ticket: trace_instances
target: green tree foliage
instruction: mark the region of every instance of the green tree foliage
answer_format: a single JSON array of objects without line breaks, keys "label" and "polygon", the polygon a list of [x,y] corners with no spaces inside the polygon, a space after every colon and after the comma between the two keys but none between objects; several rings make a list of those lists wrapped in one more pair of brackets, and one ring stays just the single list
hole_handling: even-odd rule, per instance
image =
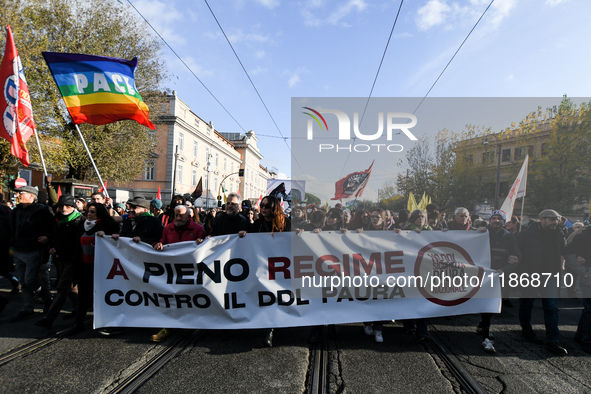
[{"label": "green tree foliage", "polygon": [[405,196],[407,201],[411,191],[417,200],[425,193],[431,197],[431,201],[438,204],[443,211],[450,211],[459,206],[471,207],[482,198],[482,185],[488,177],[483,168],[471,154],[469,150],[458,149],[458,143],[463,140],[470,139],[484,135],[488,131],[468,124],[463,132],[455,132],[445,129],[437,132],[434,150],[431,145],[432,141],[426,136],[422,138],[411,148],[406,156],[407,173],[398,174],[397,183],[399,193]]},{"label": "green tree foliage", "polygon": [[558,107],[550,108],[543,115],[527,118],[527,125],[545,125],[550,128],[549,140],[543,146],[542,155],[533,162],[530,168],[528,180],[528,210],[538,212],[546,208],[555,209],[564,214],[576,213],[576,206],[581,205],[581,212],[585,212],[591,195],[591,108],[589,103],[583,103],[577,106],[569,99],[565,97]]},{"label": "green tree foliage", "polygon": [[320,207],[321,203],[321,199],[314,195],[306,192],[305,194],[306,202],[307,200],[306,205],[308,205],[313,203]]},{"label": "green tree foliage", "polygon": [[[156,119],[163,109],[161,94],[166,77],[163,61],[159,58],[160,44],[149,32],[146,25],[140,21],[132,9],[112,0],[0,0],[0,6],[3,11],[0,21],[11,26],[30,90],[34,116],[48,169],[52,172],[67,172],[68,176],[83,180],[95,180],[96,176],[78,134],[72,126],[71,120],[47,66],[42,57],[42,51],[92,54],[129,59],[138,56],[139,64],[135,75],[136,87],[151,110],[151,120]],[[156,149],[154,132],[134,121],[122,121],[103,126],[79,125],[103,179],[129,181],[138,177],[144,169],[145,162]],[[39,154],[33,136],[27,144],[33,162],[40,163]],[[5,149],[0,145],[0,163],[5,160]],[[4,47],[4,35],[0,44]]]},{"label": "green tree foliage", "polygon": [[[397,189],[407,202],[410,191],[418,199],[425,191],[443,211],[452,211],[455,207],[464,206],[471,210],[475,203],[493,202],[495,192],[497,149],[499,145],[518,151],[523,148],[521,157],[513,159],[513,164],[502,163],[502,170],[510,186],[520,170],[526,153],[530,154],[525,212],[533,216],[545,208],[553,208],[566,215],[586,212],[591,194],[591,104],[583,103],[577,106],[566,96],[559,106],[544,110],[538,107],[517,124],[513,124],[501,133],[490,134],[490,130],[468,125],[461,133],[444,129],[438,132],[433,153],[430,140],[424,137],[407,153],[406,162],[407,172],[397,175]],[[475,152],[483,152],[484,135],[489,139],[488,150],[484,149],[491,161],[483,164],[483,157],[474,157]],[[504,200],[507,190],[501,190],[499,204]]]}]

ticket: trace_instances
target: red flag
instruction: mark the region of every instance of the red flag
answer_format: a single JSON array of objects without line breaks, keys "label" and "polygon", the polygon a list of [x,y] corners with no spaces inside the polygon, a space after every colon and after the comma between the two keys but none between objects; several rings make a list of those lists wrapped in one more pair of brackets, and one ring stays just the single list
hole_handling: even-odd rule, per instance
[{"label": "red flag", "polygon": [[10,26],[7,26],[5,53],[0,68],[0,86],[3,87],[3,99],[0,99],[0,113],[2,116],[2,121],[0,124],[0,136],[11,143],[11,154],[19,158],[23,165],[29,166],[29,155],[25,144],[34,132],[35,126],[33,118],[29,90],[26,81],[22,65],[15,46]]},{"label": "red flag", "polygon": [[57,197],[59,201],[59,197],[60,198],[62,194],[61,189],[62,188],[58,185]]},{"label": "red flag", "polygon": [[105,181],[104,184],[104,188],[101,186],[98,190],[98,192],[103,193],[104,193],[106,188],[107,188],[107,181]]},{"label": "red flag", "polygon": [[367,170],[350,174],[336,182],[335,187],[335,197],[330,200],[338,200],[342,198],[346,198],[359,197],[361,196],[368,182],[374,162],[373,161],[371,165]]},{"label": "red flag", "polygon": [[162,200],[161,193],[161,188],[159,184],[158,189],[158,190],[157,194],[156,199]]},{"label": "red flag", "polygon": [[262,194],[261,194],[255,205],[257,208],[260,207],[260,203],[262,202],[263,196]]}]

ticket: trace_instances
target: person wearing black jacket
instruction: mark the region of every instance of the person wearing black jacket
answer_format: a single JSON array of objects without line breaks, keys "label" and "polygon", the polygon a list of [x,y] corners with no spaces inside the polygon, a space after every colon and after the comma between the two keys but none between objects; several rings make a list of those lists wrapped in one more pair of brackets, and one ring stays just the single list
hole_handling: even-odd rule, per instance
[{"label": "person wearing black jacket", "polygon": [[13,288],[11,292],[13,294],[18,294],[20,290],[20,285],[18,280],[13,273],[14,266],[12,258],[9,251],[10,249],[11,232],[10,221],[11,210],[7,205],[0,204],[0,276],[10,280]]},{"label": "person wearing black jacket", "polygon": [[[504,212],[499,210],[494,210],[490,216],[488,230],[490,244],[491,258],[491,268],[500,273],[503,272],[507,278],[510,273],[513,272],[519,260],[520,254],[514,235],[507,230],[503,228],[506,220],[506,216]],[[482,344],[484,350],[489,353],[496,353],[493,342],[494,336],[490,333],[490,329],[492,313],[481,313],[481,321],[477,328],[477,332],[481,333],[483,341]]]},{"label": "person wearing black jacket", "polygon": [[588,353],[591,353],[591,227],[587,226],[576,230],[569,238],[568,253],[574,255],[572,261],[567,260],[567,264],[572,263],[572,270],[578,274],[581,293],[581,300],[584,307],[582,311],[575,336],[575,340],[581,344],[582,349]]},{"label": "person wearing black jacket", "polygon": [[234,193],[230,193],[227,197],[225,207],[225,212],[217,214],[212,224],[211,236],[215,236],[232,234],[236,234],[242,231],[250,231],[251,225],[250,221],[242,215],[239,214],[241,205],[240,197]]},{"label": "person wearing black jacket", "polygon": [[531,278],[532,274],[551,275],[550,280],[544,281],[544,286],[538,287],[526,287],[522,289],[522,299],[520,297],[519,318],[522,329],[522,336],[528,341],[536,343],[542,342],[536,337],[531,325],[531,315],[535,298],[541,296],[546,330],[546,349],[557,355],[563,356],[568,354],[567,350],[559,345],[559,327],[557,302],[560,288],[555,276],[560,274],[562,263],[562,257],[565,253],[565,240],[561,231],[557,227],[561,216],[555,210],[545,209],[539,213],[540,222],[533,224],[517,235],[517,242],[521,255],[521,261],[518,267],[519,273]]},{"label": "person wearing black jacket", "polygon": [[[262,199],[261,206],[261,216],[251,226],[250,232],[256,233],[267,232],[265,233],[286,232],[291,231],[291,221],[286,217],[278,199],[273,196],[267,196]],[[274,329],[270,327],[267,331],[263,342],[265,346],[272,347],[273,341]],[[244,236],[246,232],[245,231],[241,231],[238,236]]]},{"label": "person wearing black jacket", "polygon": [[58,274],[57,293],[47,313],[44,318],[35,323],[37,326],[50,328],[60,312],[62,307],[68,298],[70,298],[76,310],[78,302],[78,292],[73,287],[73,273],[75,261],[81,258],[80,241],[80,237],[83,231],[83,224],[86,219],[80,212],[76,210],[76,202],[73,195],[61,195],[56,205],[57,214],[55,218],[57,222],[57,229],[50,246],[49,254],[53,255]]},{"label": "person wearing black jacket", "polygon": [[[24,186],[15,189],[19,203],[11,213],[10,219],[12,236],[13,256],[19,279],[22,285],[22,309],[11,321],[17,321],[34,315],[34,292],[39,286],[39,266],[44,263],[43,256],[54,232],[55,221],[47,206],[37,203],[38,190],[31,186]],[[47,309],[52,302],[51,294],[47,289],[43,289],[41,296]]]},{"label": "person wearing black jacket", "polygon": [[78,307],[76,313],[74,326],[68,331],[66,335],[73,335],[85,329],[84,321],[88,310],[92,307],[94,282],[93,283],[94,272],[95,236],[111,235],[119,232],[119,225],[109,213],[104,204],[92,202],[87,206],[87,217],[82,226],[82,231],[78,243],[80,246],[81,258],[76,260],[74,266],[74,282],[78,287]]},{"label": "person wearing black jacket", "polygon": [[126,202],[130,206],[129,217],[123,221],[123,223],[120,234],[113,234],[112,239],[117,240],[119,236],[132,238],[135,243],[144,242],[152,245],[156,243],[161,239],[163,228],[162,222],[150,213],[150,202],[142,197],[136,197]]}]

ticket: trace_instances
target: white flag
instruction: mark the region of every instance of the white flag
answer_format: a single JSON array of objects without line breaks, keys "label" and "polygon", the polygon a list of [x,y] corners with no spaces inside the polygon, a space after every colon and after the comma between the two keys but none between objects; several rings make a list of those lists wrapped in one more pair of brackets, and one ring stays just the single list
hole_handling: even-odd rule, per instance
[{"label": "white flag", "polygon": [[527,154],[520,171],[507,196],[503,204],[500,209],[502,211],[506,214],[507,221],[511,219],[516,199],[517,198],[526,196],[527,173],[528,165],[528,156]]}]

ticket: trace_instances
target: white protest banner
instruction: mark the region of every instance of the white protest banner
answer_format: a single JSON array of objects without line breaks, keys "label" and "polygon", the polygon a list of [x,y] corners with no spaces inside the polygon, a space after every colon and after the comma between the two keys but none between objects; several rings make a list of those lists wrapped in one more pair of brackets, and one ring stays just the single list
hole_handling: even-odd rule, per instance
[{"label": "white protest banner", "polygon": [[443,316],[482,312],[499,313],[501,302],[498,275],[490,269],[489,234],[470,232],[403,232],[399,234],[388,232],[304,233],[247,234],[243,239],[236,235],[213,237],[198,246],[193,242],[172,244],[159,251],[144,243],[134,243],[130,238],[97,238],[95,257],[94,327],[108,326],[229,329],[301,326]]}]

